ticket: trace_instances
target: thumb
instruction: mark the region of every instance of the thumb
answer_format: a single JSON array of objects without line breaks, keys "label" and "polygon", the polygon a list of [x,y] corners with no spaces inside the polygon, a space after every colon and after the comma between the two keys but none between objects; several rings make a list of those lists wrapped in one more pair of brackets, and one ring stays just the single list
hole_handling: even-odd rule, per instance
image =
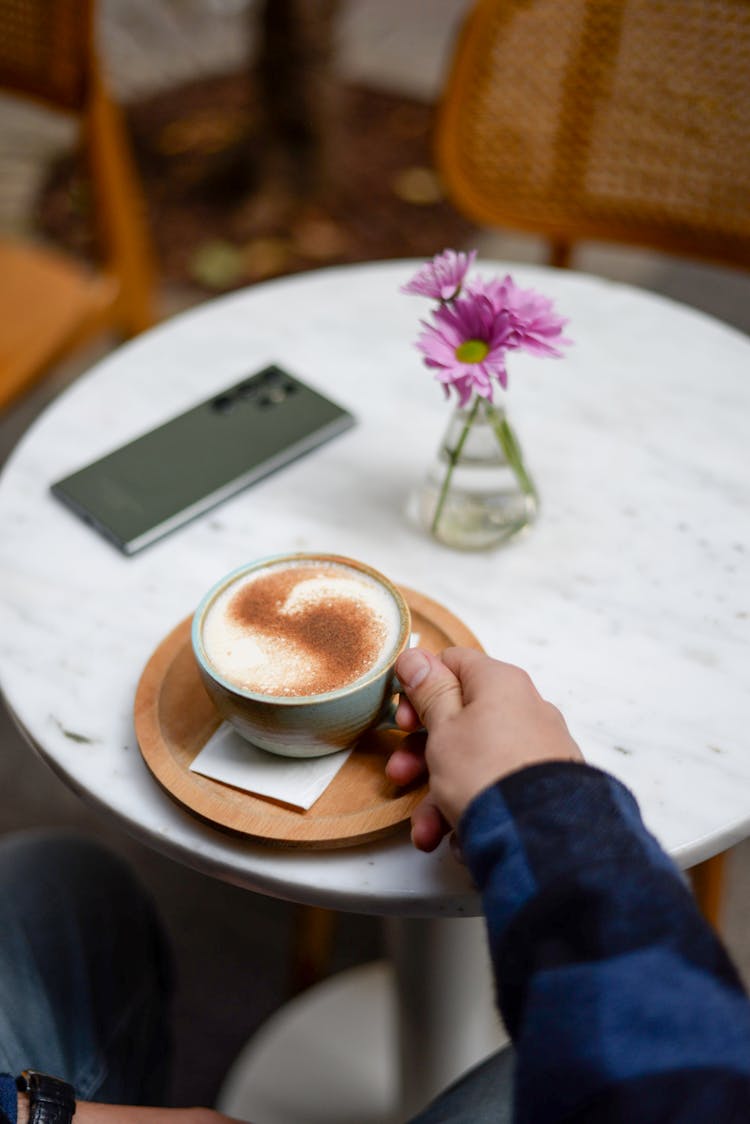
[{"label": "thumb", "polygon": [[464,706],[460,681],[445,665],[439,657],[423,649],[407,649],[401,655],[396,664],[395,670],[404,691],[423,725],[429,732],[438,723],[461,711]]}]

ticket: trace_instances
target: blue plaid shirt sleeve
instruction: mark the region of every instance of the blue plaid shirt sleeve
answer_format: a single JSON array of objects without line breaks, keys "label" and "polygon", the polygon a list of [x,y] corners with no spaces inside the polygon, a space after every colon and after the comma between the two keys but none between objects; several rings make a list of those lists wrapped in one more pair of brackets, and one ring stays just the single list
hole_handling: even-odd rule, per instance
[{"label": "blue plaid shirt sleeve", "polygon": [[635,799],[618,781],[597,769],[576,763],[553,762],[532,766],[508,776],[479,795],[465,812],[458,829],[462,850],[483,899],[501,1013],[517,1050],[514,1119],[518,1124],[550,1124],[554,1122],[708,1124],[750,1120],[750,1004],[730,958],[699,913],[681,874],[643,825]]},{"label": "blue plaid shirt sleeve", "polygon": [[16,1124],[17,1116],[17,1092],[14,1077],[8,1074],[0,1073],[0,1124]]}]

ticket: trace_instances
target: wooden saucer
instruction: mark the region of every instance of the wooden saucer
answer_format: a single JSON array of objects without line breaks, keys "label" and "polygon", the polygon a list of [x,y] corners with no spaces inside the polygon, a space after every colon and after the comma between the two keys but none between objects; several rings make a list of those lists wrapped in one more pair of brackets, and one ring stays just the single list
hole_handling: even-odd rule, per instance
[{"label": "wooden saucer", "polygon": [[[321,797],[307,810],[299,810],[190,772],[190,764],[222,721],[202,684],[191,646],[191,616],[178,625],[159,645],[144,668],[136,693],[134,713],[136,733],[142,756],[157,781],[177,802],[214,826],[275,846],[332,849],[367,842],[393,830],[407,819],[426,793],[426,784],[399,789],[385,777],[386,759],[404,735],[396,729],[376,730],[364,737]],[[441,605],[419,593],[400,586],[411,611],[413,631],[419,635],[419,644],[435,652],[452,645],[482,647],[465,625]]]}]

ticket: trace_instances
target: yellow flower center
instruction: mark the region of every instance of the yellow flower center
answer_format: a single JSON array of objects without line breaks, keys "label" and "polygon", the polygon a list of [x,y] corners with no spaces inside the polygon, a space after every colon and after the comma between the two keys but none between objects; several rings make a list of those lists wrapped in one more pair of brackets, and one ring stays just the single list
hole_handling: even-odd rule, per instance
[{"label": "yellow flower center", "polygon": [[456,349],[455,354],[457,359],[461,362],[473,364],[481,362],[487,355],[489,351],[489,347],[485,341],[477,339],[463,341]]}]

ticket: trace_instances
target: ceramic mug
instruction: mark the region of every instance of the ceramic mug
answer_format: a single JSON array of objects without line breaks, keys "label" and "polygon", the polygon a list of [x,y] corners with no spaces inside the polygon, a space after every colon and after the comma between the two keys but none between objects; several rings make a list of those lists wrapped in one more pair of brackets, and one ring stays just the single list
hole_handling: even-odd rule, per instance
[{"label": "ceramic mug", "polygon": [[[329,553],[294,553],[276,555],[248,563],[221,578],[205,595],[193,616],[192,645],[204,685],[223,718],[250,742],[271,752],[290,757],[318,757],[351,746],[365,730],[379,723],[387,712],[397,686],[393,669],[398,656],[408,646],[411,632],[410,611],[400,590],[382,573],[359,561]],[[259,639],[266,658],[257,657],[260,676],[280,658],[281,670],[273,673],[283,677],[284,652],[298,652],[300,636],[309,651],[311,666],[317,666],[316,644],[321,637],[337,649],[329,654],[334,667],[345,665],[353,633],[373,619],[373,613],[379,622],[380,647],[376,660],[353,680],[340,685],[330,680],[331,670],[316,685],[314,692],[278,694],[242,685],[242,653]],[[346,580],[346,592],[330,601],[301,603],[291,619],[269,594],[243,594],[241,590],[263,590],[257,579],[300,589],[312,574],[321,582]],[[232,626],[239,637],[231,656],[236,665],[216,666],[230,656],[231,643],[216,645],[212,629],[221,628],[238,597],[247,620]],[[284,631],[292,618],[297,635],[290,642]],[[305,635],[305,611],[315,614]],[[326,629],[325,611],[332,612],[331,629]],[[295,570],[303,574],[294,587]],[[246,640],[241,633],[245,626],[251,638]],[[284,691],[296,690],[286,683]]]}]

